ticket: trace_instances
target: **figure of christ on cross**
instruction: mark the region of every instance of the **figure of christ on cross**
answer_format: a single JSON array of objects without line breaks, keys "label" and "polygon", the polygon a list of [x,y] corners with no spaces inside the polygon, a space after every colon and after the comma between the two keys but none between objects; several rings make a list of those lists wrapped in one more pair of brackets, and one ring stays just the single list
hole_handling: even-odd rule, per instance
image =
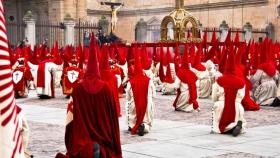
[{"label": "figure of christ on cross", "polygon": [[111,7],[111,32],[114,32],[117,24],[118,19],[117,17],[117,13],[119,9],[123,6],[124,6],[124,3],[119,3],[114,1],[116,0],[111,0],[111,2],[101,2],[101,5],[107,5]]}]

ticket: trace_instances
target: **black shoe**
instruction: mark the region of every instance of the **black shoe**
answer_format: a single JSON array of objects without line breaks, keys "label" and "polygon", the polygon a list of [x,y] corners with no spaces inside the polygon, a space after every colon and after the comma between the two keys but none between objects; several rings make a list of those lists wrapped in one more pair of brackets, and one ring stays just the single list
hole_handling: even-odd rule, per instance
[{"label": "black shoe", "polygon": [[101,157],[100,150],[100,145],[96,143],[93,144],[94,158],[100,158]]},{"label": "black shoe", "polygon": [[143,136],[144,135],[144,131],[145,127],[143,123],[139,126],[139,127],[137,131],[137,133],[139,136]]},{"label": "black shoe", "polygon": [[276,107],[280,106],[280,100],[277,96],[273,101],[271,105],[269,106]]},{"label": "black shoe", "polygon": [[40,95],[39,98],[42,99],[49,99],[52,98],[46,95]]},{"label": "black shoe", "polygon": [[131,127],[128,127],[128,132],[132,131],[131,130]]},{"label": "black shoe", "polygon": [[235,138],[237,136],[241,133],[242,125],[242,121],[238,121],[236,126],[232,132],[232,134]]}]

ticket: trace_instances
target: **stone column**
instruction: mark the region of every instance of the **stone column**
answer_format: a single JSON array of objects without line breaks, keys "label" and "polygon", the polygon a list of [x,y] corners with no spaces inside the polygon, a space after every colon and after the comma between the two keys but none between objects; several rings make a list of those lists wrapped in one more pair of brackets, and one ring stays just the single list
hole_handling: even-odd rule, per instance
[{"label": "stone column", "polygon": [[136,41],[140,42],[144,42],[147,41],[147,21],[146,23],[142,17],[139,22],[138,20],[138,22],[136,26],[136,30],[135,28],[136,32]]},{"label": "stone column", "polygon": [[222,23],[221,23],[219,28],[221,32],[220,37],[220,42],[224,42],[226,39],[228,33],[229,27],[225,20],[223,20]]},{"label": "stone column", "polygon": [[64,17],[65,33],[65,45],[73,45],[75,44],[75,40],[74,36],[75,34],[74,29],[75,23],[73,18],[71,18],[70,14],[66,14],[65,19]]},{"label": "stone column", "polygon": [[26,37],[28,41],[28,45],[29,43],[33,51],[34,46],[36,43],[36,39],[35,24],[35,20],[31,11],[26,11],[28,12],[24,15],[23,20],[26,25],[25,30],[25,39]]},{"label": "stone column", "polygon": [[252,37],[252,24],[251,26],[250,22],[247,22],[243,27],[244,32],[245,30],[245,37],[244,35],[246,43],[249,43]]},{"label": "stone column", "polygon": [[275,29],[274,25],[270,22],[269,23],[266,27],[265,29],[267,32],[267,37],[268,37],[274,41],[275,39]]},{"label": "stone column", "polygon": [[109,21],[107,20],[105,16],[102,16],[98,23],[98,25],[101,29],[102,27],[102,31],[107,34],[108,34]]}]

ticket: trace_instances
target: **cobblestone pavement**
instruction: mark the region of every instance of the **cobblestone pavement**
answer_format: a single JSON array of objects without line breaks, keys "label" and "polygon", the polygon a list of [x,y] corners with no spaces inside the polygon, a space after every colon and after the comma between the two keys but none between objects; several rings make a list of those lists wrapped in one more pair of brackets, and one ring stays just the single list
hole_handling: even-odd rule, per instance
[{"label": "cobblestone pavement", "polygon": [[[204,137],[206,141],[209,134],[211,122],[211,110],[212,102],[208,99],[199,100],[201,111],[198,113],[187,113],[174,111],[172,104],[176,96],[163,96],[159,94],[154,100],[155,102],[155,126],[150,134],[144,136],[144,137],[133,136],[127,133],[125,122],[124,98],[120,98],[121,102],[123,115],[120,120],[121,134],[121,142],[123,146],[124,157],[132,158],[135,157],[165,157],[165,155],[154,155],[147,152],[135,153],[132,147],[140,148],[136,145],[163,141],[163,145],[167,140],[174,144],[169,147],[175,149],[177,144],[177,140],[180,136],[189,137],[187,136],[194,137],[200,136],[198,140]],[[41,158],[54,157],[57,152],[65,152],[64,137],[64,132],[63,119],[61,123],[50,123],[46,121],[41,122],[35,119],[37,118],[32,116],[29,120],[30,132],[30,141],[28,150],[37,157]],[[245,112],[245,117],[248,123],[249,131],[252,130],[253,135],[244,136],[244,139],[254,139],[255,129],[257,129],[257,135],[259,130],[267,130],[266,128],[262,129],[263,126],[274,125],[279,125],[280,108],[262,107],[261,111],[249,112]],[[67,103],[68,100],[61,93],[61,89],[56,89],[56,99],[42,100],[38,99],[35,91],[30,91],[29,98],[17,99],[17,103],[23,107],[33,106],[44,107],[50,109],[61,109],[63,115],[66,113]],[[263,157],[272,155],[274,156],[280,154],[280,153],[267,154],[247,152],[240,150],[225,152],[219,152],[223,149],[208,149],[206,153],[198,156],[199,157],[230,157],[228,158],[237,157]],[[223,140],[214,143],[221,144],[225,144],[232,141],[230,137],[219,136],[218,138]],[[187,128],[186,131],[190,130],[189,134],[185,136],[183,128]],[[197,133],[191,134],[195,127],[199,129]],[[189,152],[194,152],[197,150],[191,148]],[[60,116],[58,119],[61,120],[65,116]],[[149,150],[151,153],[160,151]],[[174,157],[180,157],[180,155],[175,154]],[[47,115],[53,115],[49,111]],[[160,150],[165,148],[160,146]],[[268,138],[268,136],[263,136],[264,138]],[[277,144],[279,149],[280,144]],[[184,142],[179,144],[186,144]],[[188,149],[189,145],[185,148]],[[174,130],[174,133],[170,132]]]}]

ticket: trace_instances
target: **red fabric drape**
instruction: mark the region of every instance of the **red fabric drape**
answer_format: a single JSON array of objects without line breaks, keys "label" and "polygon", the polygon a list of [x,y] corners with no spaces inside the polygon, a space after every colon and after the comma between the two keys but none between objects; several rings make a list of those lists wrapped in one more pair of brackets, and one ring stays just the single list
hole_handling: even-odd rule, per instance
[{"label": "red fabric drape", "polygon": [[181,81],[187,84],[188,84],[190,97],[188,101],[187,102],[191,104],[191,103],[193,104],[193,108],[196,109],[199,107],[197,100],[197,90],[196,85],[197,77],[191,70],[185,69],[180,69],[178,73],[177,74],[177,75]]},{"label": "red fabric drape", "polygon": [[243,98],[241,103],[245,110],[248,111],[252,111],[259,110],[260,108],[260,106],[251,99],[250,95],[250,91],[252,88],[252,84],[248,78],[246,76],[245,81],[245,94],[244,98]]},{"label": "red fabric drape", "polygon": [[219,128],[221,133],[224,133],[225,131],[225,129],[229,124],[234,122],[235,120],[236,111],[235,110],[235,101],[237,93],[238,90],[236,89],[225,88],[225,103],[223,111],[219,124]]},{"label": "red fabric drape", "polygon": [[42,63],[39,63],[37,75],[38,76],[37,79],[37,87],[41,87],[44,88],[45,86],[45,64],[47,63],[44,62],[40,62]]},{"label": "red fabric drape", "polygon": [[131,85],[133,93],[134,100],[136,109],[136,116],[137,118],[136,123],[134,127],[132,127],[131,132],[132,134],[136,134],[137,130],[142,123],[146,112],[148,101],[148,94],[149,78],[141,74],[139,75],[137,75],[130,80]]},{"label": "red fabric drape", "polygon": [[94,143],[98,143],[100,145],[101,153],[103,158],[121,158],[122,156],[120,141],[120,137],[118,117],[117,113],[115,100],[113,94],[108,85],[101,81],[102,82],[100,90],[94,93],[90,93],[85,89],[83,85],[79,85],[73,92],[73,116],[72,127],[67,127],[65,141],[66,139],[67,154],[74,158],[87,157],[91,157],[93,154],[93,150],[92,148]]}]

